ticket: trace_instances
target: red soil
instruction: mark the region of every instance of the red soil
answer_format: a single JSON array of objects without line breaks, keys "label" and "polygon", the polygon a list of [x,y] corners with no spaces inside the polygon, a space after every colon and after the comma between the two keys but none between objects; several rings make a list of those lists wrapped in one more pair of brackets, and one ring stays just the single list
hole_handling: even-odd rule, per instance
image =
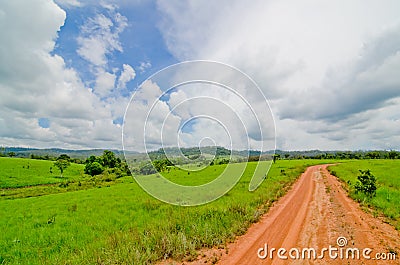
[{"label": "red soil", "polygon": [[[348,197],[340,182],[326,170],[327,165],[309,167],[297,181],[289,192],[270,208],[269,212],[263,216],[259,222],[251,226],[245,235],[238,237],[234,243],[228,245],[226,250],[211,250],[203,251],[197,260],[193,262],[169,262],[164,264],[213,264],[218,260],[217,264],[223,265],[244,264],[400,264],[400,233],[391,226],[361,210],[358,204]],[[290,257],[289,253],[294,247],[301,252],[304,248],[315,248],[317,258],[294,259]],[[376,260],[374,254],[396,252],[396,260]],[[347,248],[356,248],[360,250],[360,259],[353,258],[346,259],[346,252]],[[333,250],[332,255],[343,253],[343,259],[339,256],[335,259],[331,258],[328,251],[324,252],[324,258],[318,258],[321,254],[321,250],[330,246],[339,250]],[[346,245],[340,248],[337,244],[338,237],[345,237],[347,241]],[[280,247],[288,251],[282,254],[288,258],[285,260],[279,258],[277,252]],[[372,259],[363,258],[362,251],[366,248],[371,248],[371,252],[366,254]],[[264,256],[265,243],[268,247],[267,256],[264,260],[258,256]],[[271,248],[276,248],[271,259],[270,254]]]}]

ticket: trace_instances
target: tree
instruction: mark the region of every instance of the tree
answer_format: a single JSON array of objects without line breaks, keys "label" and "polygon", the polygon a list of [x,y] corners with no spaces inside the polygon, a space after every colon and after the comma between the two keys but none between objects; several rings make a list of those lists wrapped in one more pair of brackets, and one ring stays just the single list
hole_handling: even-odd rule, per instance
[{"label": "tree", "polygon": [[375,176],[371,173],[369,169],[365,170],[359,170],[360,174],[357,178],[359,180],[358,181],[355,185],[356,193],[361,192],[365,194],[370,197],[374,197],[376,194],[376,188],[377,190],[376,184],[376,180]]},{"label": "tree", "polygon": [[168,166],[173,166],[172,162],[169,162],[171,161],[167,159],[164,159],[160,160],[154,160],[152,163],[157,171],[160,172],[167,170]]},{"label": "tree", "polygon": [[370,152],[369,152],[364,156],[368,159],[379,159],[380,157],[380,153],[376,151],[372,151]]},{"label": "tree", "polygon": [[57,159],[55,163],[54,161],[54,166],[55,166],[60,170],[61,176],[62,177],[63,177],[63,173],[65,169],[69,166],[70,166],[70,164],[69,160],[63,159]]},{"label": "tree", "polygon": [[106,150],[104,150],[103,154],[101,157],[103,166],[106,167],[113,168],[118,167],[121,162],[121,159],[115,156],[115,155],[112,151]]},{"label": "tree", "polygon": [[105,150],[101,156],[96,156],[92,155],[86,159],[84,173],[92,176],[102,174],[100,173],[106,172],[106,174],[110,173],[115,174],[117,178],[121,177],[125,174],[130,175],[129,167],[125,161],[123,161],[112,152],[113,151]]},{"label": "tree", "polygon": [[155,167],[154,167],[152,163],[145,163],[145,164],[141,166],[139,170],[140,174],[144,175],[148,175],[157,173],[157,171]]},{"label": "tree", "polygon": [[65,154],[61,154],[57,159],[53,166],[55,166],[60,170],[61,176],[62,177],[63,177],[63,173],[66,168],[70,166],[70,158],[69,156]]},{"label": "tree", "polygon": [[56,159],[59,160],[65,160],[70,161],[71,158],[69,158],[71,157],[66,154],[62,154]]},{"label": "tree", "polygon": [[393,150],[388,153],[388,158],[391,159],[395,159],[399,157],[400,157],[400,154],[397,152]]},{"label": "tree", "polygon": [[87,174],[88,174],[92,176],[98,175],[102,173],[103,172],[103,168],[101,164],[99,162],[95,161],[88,163],[86,163],[84,171],[86,175]]}]

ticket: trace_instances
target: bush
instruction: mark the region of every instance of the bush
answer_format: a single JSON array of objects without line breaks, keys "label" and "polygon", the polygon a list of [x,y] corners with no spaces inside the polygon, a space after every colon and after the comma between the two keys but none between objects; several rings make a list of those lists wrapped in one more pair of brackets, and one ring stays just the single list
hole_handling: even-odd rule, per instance
[{"label": "bush", "polygon": [[103,168],[101,164],[99,162],[93,161],[95,162],[87,163],[85,166],[84,172],[92,176],[101,174],[103,172]]},{"label": "bush", "polygon": [[155,167],[154,167],[152,163],[147,163],[143,165],[142,165],[139,170],[140,174],[144,175],[148,175],[157,173],[157,171]]},{"label": "bush", "polygon": [[358,180],[355,186],[356,193],[361,192],[365,194],[370,197],[372,197],[376,196],[376,188],[377,190],[376,183],[376,179],[374,175],[372,175],[369,169],[365,170],[359,170],[360,174],[357,178]]}]

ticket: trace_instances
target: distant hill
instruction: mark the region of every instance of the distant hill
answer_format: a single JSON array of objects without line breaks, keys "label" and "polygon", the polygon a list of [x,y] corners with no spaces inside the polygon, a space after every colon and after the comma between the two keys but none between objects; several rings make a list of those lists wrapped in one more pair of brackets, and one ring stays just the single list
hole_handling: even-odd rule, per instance
[{"label": "distant hill", "polygon": [[[376,150],[342,151],[327,151],[315,150],[297,151],[271,150],[262,152],[257,150],[229,150],[223,147],[206,146],[199,149],[198,147],[184,148],[172,147],[158,150],[149,152],[149,156],[155,158],[160,158],[165,157],[165,152],[173,156],[179,156],[181,153],[187,157],[199,155],[202,153],[205,154],[220,156],[228,156],[232,154],[233,156],[250,157],[270,155],[275,154],[280,158],[291,159],[316,158],[322,159],[325,158],[354,159],[369,158],[400,158],[400,152],[396,151]],[[15,157],[24,157],[39,156],[43,157],[47,156],[52,157],[57,157],[62,154],[67,154],[72,158],[85,159],[92,155],[99,156],[103,154],[104,150],[108,150],[112,151],[118,156],[123,158],[123,150],[97,149],[76,150],[56,148],[41,149],[35,148],[11,147],[0,147],[0,155],[8,156],[11,152]],[[133,151],[126,151],[125,153],[134,159],[144,159],[148,156],[146,154]]]},{"label": "distant hill", "polygon": [[[43,149],[33,148],[11,147],[4,147],[0,149],[0,153],[2,153],[6,155],[10,153],[15,153],[15,157],[30,157],[31,155],[38,156],[42,156],[57,157],[62,154],[66,154],[72,158],[85,159],[92,155],[99,156],[103,154],[104,150],[109,150],[114,152],[118,156],[123,156],[123,150],[98,149],[76,150],[56,148]],[[138,152],[130,151],[129,150],[128,154],[138,154]]]},{"label": "distant hill", "polygon": [[184,148],[172,147],[165,148],[164,150],[160,148],[159,150],[149,152],[149,155],[155,155],[153,156],[161,155],[165,155],[165,153],[168,153],[169,155],[178,156],[182,153],[184,156],[200,155],[201,153],[219,156],[231,155],[231,151],[223,147],[206,146],[201,148],[197,147]]}]

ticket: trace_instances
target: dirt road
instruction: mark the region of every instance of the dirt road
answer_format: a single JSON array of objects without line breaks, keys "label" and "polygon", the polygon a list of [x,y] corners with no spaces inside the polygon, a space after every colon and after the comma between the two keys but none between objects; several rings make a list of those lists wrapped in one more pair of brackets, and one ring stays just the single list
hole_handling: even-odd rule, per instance
[{"label": "dirt road", "polygon": [[[310,167],[301,176],[290,191],[275,204],[266,215],[262,217],[261,221],[251,227],[246,234],[238,238],[235,243],[228,246],[228,254],[222,252],[218,264],[245,264],[400,264],[400,234],[393,227],[362,211],[356,202],[348,198],[339,181],[326,170],[327,165]],[[315,248],[317,259],[314,259],[313,252],[304,251],[305,258],[301,258],[304,248]],[[378,261],[375,257],[388,259],[395,256],[389,252],[397,253],[395,261]],[[284,248],[280,254],[284,259],[278,257],[278,248]],[[357,252],[356,247],[359,251],[361,259],[357,259]],[[328,249],[322,253],[323,247]],[[271,253],[272,247],[276,250]],[[370,253],[367,248],[371,249]]]},{"label": "dirt road", "polygon": [[[195,262],[168,262],[162,264],[216,264],[222,265],[289,264],[400,264],[400,233],[391,226],[361,210],[358,204],[349,198],[337,178],[329,174],[327,165],[311,166],[303,173],[288,193],[273,205],[267,214],[263,216],[259,222],[251,226],[246,234],[237,238],[235,242],[228,245],[227,249],[203,250]],[[315,249],[315,257],[311,249]]]}]

